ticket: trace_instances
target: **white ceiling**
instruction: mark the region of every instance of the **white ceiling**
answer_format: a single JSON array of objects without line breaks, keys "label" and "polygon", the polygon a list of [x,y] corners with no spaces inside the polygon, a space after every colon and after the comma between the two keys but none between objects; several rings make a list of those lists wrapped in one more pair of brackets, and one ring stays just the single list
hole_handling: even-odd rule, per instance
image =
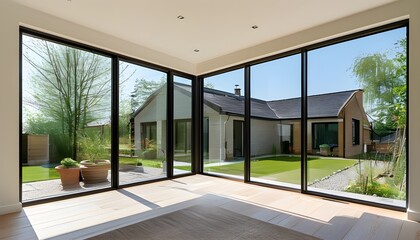
[{"label": "white ceiling", "polygon": [[[392,2],[397,0],[13,0],[21,4],[64,19],[117,37],[179,58],[195,64],[303,30],[328,22]],[[177,19],[179,15],[185,16],[183,20]],[[252,25],[257,25],[258,29],[251,29]],[[200,49],[199,53],[193,50]]]}]

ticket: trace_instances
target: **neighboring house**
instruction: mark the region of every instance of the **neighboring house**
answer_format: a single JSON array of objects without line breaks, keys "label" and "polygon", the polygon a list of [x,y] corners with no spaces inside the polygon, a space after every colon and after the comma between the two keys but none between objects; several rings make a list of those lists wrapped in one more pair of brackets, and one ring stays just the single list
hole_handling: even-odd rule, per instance
[{"label": "neighboring house", "polygon": [[[348,157],[362,153],[364,144],[370,145],[370,125],[363,107],[363,90],[352,90],[318,95],[308,96],[308,154],[319,154],[319,144],[330,144],[333,156]],[[240,90],[235,88],[235,94],[217,90],[205,88],[203,98],[204,102],[203,115],[203,149],[205,158],[226,160],[242,158],[244,154],[243,143],[244,103],[244,97],[240,95]],[[265,101],[251,98],[251,156],[257,156],[279,154],[299,154],[301,150],[300,136],[301,132],[300,118],[301,114],[301,102],[299,98],[271,101]],[[156,142],[158,150],[166,150],[166,111],[157,111],[158,106],[165,106],[166,100],[166,87],[164,86],[149,97],[146,103],[134,113],[135,139],[135,145],[137,149],[142,149],[144,139],[152,140]],[[190,124],[191,108],[186,106],[183,110],[174,112],[175,146],[175,151],[190,150],[190,144],[182,144],[191,142],[189,130],[181,136],[176,133],[184,131],[187,127],[179,123]],[[191,86],[175,83],[174,88],[174,99],[181,107],[183,102],[190,104],[191,92]],[[176,147],[180,145],[184,147]]]}]

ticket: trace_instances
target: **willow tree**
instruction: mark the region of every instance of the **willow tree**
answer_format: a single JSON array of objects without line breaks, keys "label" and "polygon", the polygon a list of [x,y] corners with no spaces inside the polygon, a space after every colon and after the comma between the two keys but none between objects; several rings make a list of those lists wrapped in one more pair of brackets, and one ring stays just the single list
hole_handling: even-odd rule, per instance
[{"label": "willow tree", "polygon": [[359,57],[356,59],[352,69],[365,93],[365,104],[367,112],[373,119],[373,130],[380,135],[384,135],[392,133],[396,134],[392,155],[393,167],[389,175],[393,175],[398,168],[401,176],[396,176],[400,184],[400,190],[404,184],[405,174],[406,145],[406,130],[407,90],[407,73],[406,69],[407,57],[406,38],[396,42],[397,52],[391,56],[385,53],[376,53]]},{"label": "willow tree", "polygon": [[71,154],[74,160],[77,158],[77,144],[80,136],[84,134],[86,126],[91,122],[110,117],[111,65],[110,59],[93,53],[81,50],[75,48],[25,36],[23,40],[23,63],[27,82],[25,83],[24,102],[33,108],[36,114],[42,115],[48,121],[58,123],[60,134],[66,135],[69,140]]}]

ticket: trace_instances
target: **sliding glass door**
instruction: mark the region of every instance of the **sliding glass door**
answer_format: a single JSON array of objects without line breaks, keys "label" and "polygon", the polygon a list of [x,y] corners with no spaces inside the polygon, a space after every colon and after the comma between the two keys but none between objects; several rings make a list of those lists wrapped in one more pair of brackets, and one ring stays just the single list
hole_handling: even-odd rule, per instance
[{"label": "sliding glass door", "polygon": [[300,188],[301,180],[301,144],[300,140],[301,110],[301,88],[300,55],[298,54],[251,66],[251,162],[250,167],[251,181],[259,182],[296,188]]},{"label": "sliding glass door", "polygon": [[120,73],[119,78],[119,168],[119,184],[121,185],[162,178],[166,178],[166,141],[167,135],[166,131],[167,123],[166,119],[167,107],[167,74],[163,72],[146,67],[127,61],[120,61],[119,64]]},{"label": "sliding glass door", "polygon": [[244,97],[244,69],[239,69],[218,75],[204,78],[203,102],[203,158],[204,172],[222,176],[226,176],[236,178],[243,178],[244,170],[244,150],[243,145],[244,141],[243,137],[244,107],[245,98]]}]

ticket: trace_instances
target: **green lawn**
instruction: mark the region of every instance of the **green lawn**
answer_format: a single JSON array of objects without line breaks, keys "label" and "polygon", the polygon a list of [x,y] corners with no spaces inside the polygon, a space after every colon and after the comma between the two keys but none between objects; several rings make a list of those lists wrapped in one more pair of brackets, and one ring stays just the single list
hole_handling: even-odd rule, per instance
[{"label": "green lawn", "polygon": [[143,166],[153,167],[157,168],[161,168],[162,162],[162,160],[156,159],[151,160],[145,159],[135,158],[123,157],[119,157],[119,164],[136,164],[138,161],[142,163]]},{"label": "green lawn", "polygon": [[59,179],[60,177],[57,171],[52,166],[51,168],[40,166],[23,166],[22,169],[22,182],[24,183],[40,181],[47,180],[55,179]]},{"label": "green lawn", "polygon": [[[255,160],[251,161],[251,177],[259,178],[277,181],[295,184],[300,184],[300,158],[298,157],[278,156]],[[353,165],[358,162],[356,160],[340,159],[308,158],[308,182],[310,183],[317,179],[320,179],[331,174],[336,171]],[[234,175],[243,175],[243,162],[226,165],[216,166],[205,166],[204,172],[210,172]]]},{"label": "green lawn", "polygon": [[[300,184],[300,157],[295,157],[280,156],[254,160],[251,163],[251,176],[254,177],[296,184]],[[308,165],[308,181],[310,183],[317,179],[320,179],[331,174],[335,171],[354,165],[358,160],[342,159],[309,158]],[[58,179],[59,175],[54,168],[50,168],[39,166],[24,166],[22,170],[23,179],[22,180],[24,183],[31,182],[54,179]],[[226,165],[216,166],[205,166],[205,172],[210,172],[234,175],[243,175],[243,162]],[[134,158],[120,157],[118,162],[121,164],[135,164],[139,160],[142,162],[143,166],[155,167],[160,168],[162,163],[161,160],[150,160]],[[188,171],[192,170],[190,166],[176,166],[175,168]]]}]

